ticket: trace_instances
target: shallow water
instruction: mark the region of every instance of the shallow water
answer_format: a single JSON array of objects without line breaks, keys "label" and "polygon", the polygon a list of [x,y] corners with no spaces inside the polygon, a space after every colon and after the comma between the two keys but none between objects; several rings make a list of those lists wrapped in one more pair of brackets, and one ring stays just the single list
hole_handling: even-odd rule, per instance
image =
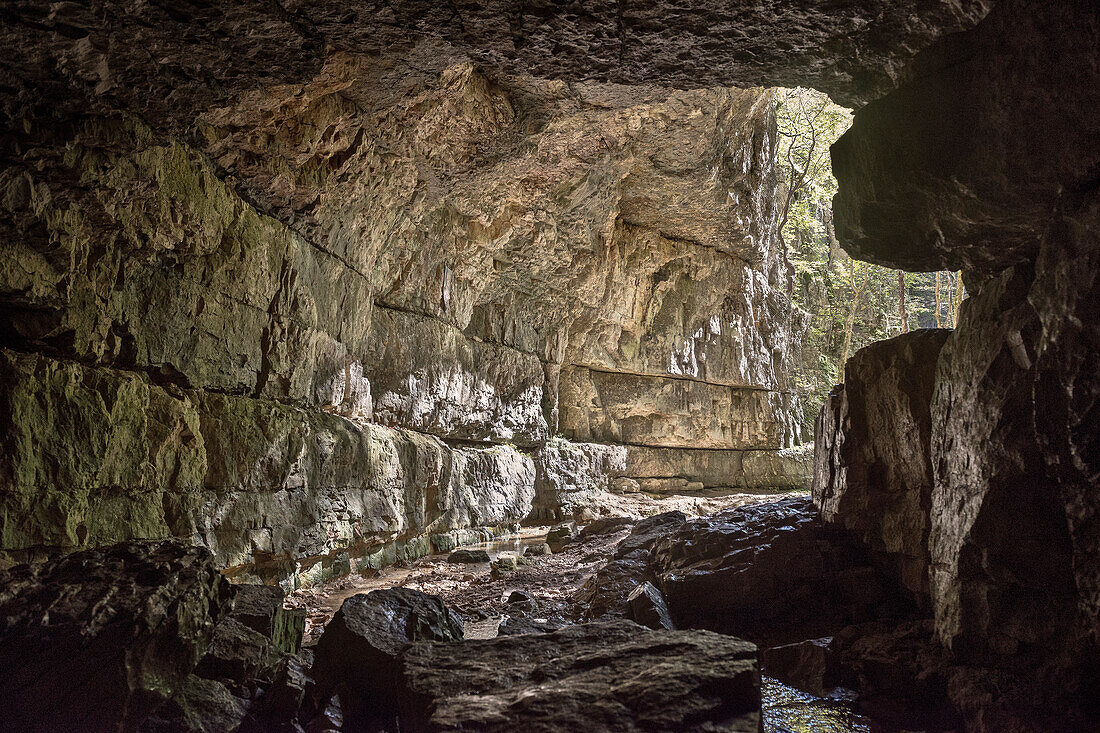
[{"label": "shallow water", "polygon": [[513,552],[522,555],[527,547],[539,545],[545,542],[547,528],[543,527],[504,536],[490,541],[474,544],[462,545],[460,549],[477,550],[485,550],[489,555],[491,559],[495,559],[501,552]]},{"label": "shallow water", "polygon": [[817,697],[784,684],[768,676],[762,676],[762,702],[765,733],[871,733],[870,722],[859,713],[854,693],[839,689],[826,698]]}]

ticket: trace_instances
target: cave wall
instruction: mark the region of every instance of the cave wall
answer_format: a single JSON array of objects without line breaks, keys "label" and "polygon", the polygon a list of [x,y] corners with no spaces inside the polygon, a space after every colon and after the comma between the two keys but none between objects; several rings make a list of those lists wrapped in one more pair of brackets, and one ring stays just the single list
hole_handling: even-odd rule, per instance
[{"label": "cave wall", "polygon": [[[914,503],[932,485],[927,522],[927,601],[935,616],[935,634],[959,664],[1016,672],[1063,704],[1088,707],[1095,698],[1095,657],[1098,634],[1097,509],[1100,504],[1100,474],[1096,470],[1100,349],[1097,284],[1100,135],[1100,8],[1088,2],[1032,3],[1001,1],[977,27],[934,44],[916,58],[905,84],[856,112],[854,125],[831,150],[840,188],[834,204],[839,237],[853,255],[906,269],[962,268],[968,291],[957,326],[937,353],[925,354],[911,371],[935,374],[931,390],[915,391],[866,381],[876,375],[864,352],[849,361],[842,393],[827,405],[818,423],[815,495],[826,519],[856,530],[867,518],[843,510],[846,477],[874,469],[870,457],[843,448],[861,430],[838,400],[854,397],[893,413],[893,423],[904,425],[914,397],[926,412],[929,430],[886,429],[879,436],[900,456],[871,495],[879,503],[907,494]],[[913,334],[872,347],[903,361]],[[905,475],[904,455],[930,457],[930,471]],[[851,507],[867,507],[861,485],[848,498]],[[997,722],[971,720],[972,730],[999,730]]]},{"label": "cave wall", "polygon": [[[512,526],[581,512],[599,490],[769,489],[806,485],[801,410],[785,367],[804,320],[784,294],[784,263],[776,244],[775,126],[771,95],[762,89],[629,87],[599,82],[570,83],[499,74],[438,39],[419,39],[392,53],[363,54],[295,45],[270,69],[241,60],[240,79],[213,65],[199,89],[118,43],[138,26],[107,34],[100,19],[60,6],[46,18],[19,4],[8,19],[25,51],[4,94],[4,169],[0,176],[0,288],[4,402],[13,417],[0,434],[0,536],[5,559],[20,560],[131,538],[181,536],[211,547],[227,574],[244,579],[311,581],[359,561],[375,564]],[[548,447],[554,435],[572,439],[572,453],[618,456],[580,473]],[[301,30],[282,19],[270,24],[249,60]],[[182,47],[146,28],[164,58],[183,62]],[[244,4],[220,19],[239,31],[256,8]],[[196,59],[216,49],[206,37],[193,37]]]}]

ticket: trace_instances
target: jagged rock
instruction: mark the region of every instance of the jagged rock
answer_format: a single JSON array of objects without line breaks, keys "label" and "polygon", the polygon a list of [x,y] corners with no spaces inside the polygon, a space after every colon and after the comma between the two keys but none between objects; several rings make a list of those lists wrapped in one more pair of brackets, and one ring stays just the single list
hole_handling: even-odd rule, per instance
[{"label": "jagged rock", "polygon": [[453,563],[461,563],[465,564],[476,563],[490,563],[490,557],[485,550],[460,549],[453,552],[448,556],[447,561]]},{"label": "jagged rock", "polygon": [[301,655],[293,654],[284,656],[276,670],[272,682],[266,689],[260,702],[261,719],[270,726],[284,726],[284,730],[296,724],[299,712],[303,706],[307,690],[313,682],[308,670],[312,664],[312,655]]},{"label": "jagged rock", "polygon": [[86,731],[132,730],[188,683],[188,677],[209,644],[216,625],[230,607],[230,585],[218,574],[209,551],[172,541],[124,544],[72,554],[60,560],[0,570],[0,670],[0,696],[5,702],[4,725],[23,731],[81,730]]},{"label": "jagged rock", "polygon": [[762,655],[762,669],[763,673],[782,682],[820,697],[824,696],[839,683],[839,672],[835,653],[829,648],[833,637],[824,637],[765,649]]},{"label": "jagged rock", "polygon": [[744,641],[707,632],[653,631],[627,621],[570,626],[549,634],[529,634],[451,644],[433,643],[411,645],[401,656],[402,671],[408,687],[401,700],[401,730],[558,731],[722,730],[755,733],[759,728],[759,681],[756,646]]},{"label": "jagged rock", "polygon": [[142,733],[231,733],[240,729],[248,719],[250,701],[236,696],[222,683],[195,675],[191,675],[184,679],[167,703],[161,707],[149,718],[143,721],[138,730]]},{"label": "jagged rock", "polygon": [[498,628],[498,636],[505,636],[528,634],[540,634],[555,631],[567,625],[563,622],[551,620],[544,621],[532,619],[526,616],[508,616]]},{"label": "jagged rock", "polygon": [[1047,657],[1063,645],[1075,645],[1071,631],[1077,606],[1066,512],[1057,483],[1046,474],[1032,423],[1034,366],[1042,325],[1027,297],[1034,277],[1031,267],[1017,266],[990,280],[962,304],[959,324],[944,346],[940,356],[932,408],[932,448],[935,476],[931,520],[932,597],[938,637],[965,662],[998,664],[1006,658]]},{"label": "jagged rock", "polygon": [[279,652],[293,654],[299,651],[305,627],[305,609],[292,609],[283,607],[284,595],[279,587],[247,584],[234,585],[234,597],[231,617],[237,621],[267,638]]},{"label": "jagged rock", "polygon": [[792,497],[775,502],[745,506],[690,520],[655,543],[649,554],[650,569],[668,604],[673,620],[678,627],[705,628],[752,638],[803,638],[883,613],[896,612],[890,585],[868,566],[856,548],[830,538],[816,518],[809,497]]},{"label": "jagged rock", "polygon": [[929,572],[928,535],[933,480],[931,450],[931,406],[938,356],[950,331],[938,329],[915,331],[875,343],[858,351],[846,364],[843,384],[833,389],[815,425],[815,477],[812,495],[822,521],[840,526],[881,556],[899,582],[923,605],[929,606]]},{"label": "jagged rock", "polygon": [[950,656],[934,641],[932,620],[928,619],[894,624],[875,622],[847,628],[838,633],[832,644],[832,651],[837,655],[842,672],[859,689],[861,709],[888,728],[912,728],[928,730],[957,730],[962,727],[958,712],[946,696]]},{"label": "jagged rock", "polygon": [[218,623],[205,654],[195,669],[196,674],[207,679],[220,680],[253,680],[262,677],[269,681],[273,678],[272,671],[277,663],[276,651],[268,638],[241,623],[232,616]]},{"label": "jagged rock", "polygon": [[672,511],[646,518],[635,523],[627,536],[618,542],[612,560],[599,569],[581,588],[576,594],[577,600],[586,607],[584,617],[592,621],[607,616],[620,617],[630,613],[630,598],[653,574],[650,562],[650,553],[653,546],[687,521],[686,515],[678,511]]},{"label": "jagged rock", "polygon": [[613,534],[633,525],[635,520],[628,517],[614,516],[596,519],[582,527],[578,534],[577,539],[582,542],[589,540],[596,537]]},{"label": "jagged rock", "polygon": [[359,724],[384,722],[393,715],[399,681],[398,655],[409,642],[433,640],[459,640],[463,638],[463,624],[461,618],[437,597],[404,588],[391,588],[353,596],[347,599],[325,629],[316,647],[312,673],[326,699],[335,693],[343,700],[343,714]]},{"label": "jagged rock", "polygon": [[563,547],[574,539],[578,533],[577,523],[572,521],[568,521],[560,524],[556,525],[549,530],[546,537],[546,542],[550,547],[553,553],[560,552]]},{"label": "jagged rock", "polygon": [[627,608],[626,617],[635,622],[652,629],[674,629],[675,627],[670,617],[667,606],[659,590],[651,583],[646,581],[632,591],[626,600]]},{"label": "jagged rock", "polygon": [[524,553],[525,556],[535,556],[552,554],[552,551],[548,543],[544,542],[540,544],[531,545],[525,548]]},{"label": "jagged rock", "polygon": [[514,572],[518,567],[520,563],[520,557],[516,553],[506,552],[501,552],[491,563],[493,573],[505,573]]},{"label": "jagged rock", "polygon": [[856,112],[852,127],[832,148],[833,169],[840,187],[833,204],[837,235],[847,251],[857,258],[912,270],[962,269],[990,273],[1035,257],[1040,238],[1063,192],[1087,189],[1094,181],[1100,153],[1094,142],[1100,131],[1100,69],[1092,62],[1100,37],[1100,10],[1091,0],[1075,0],[1037,5],[1026,0],[1003,0],[973,29],[932,46],[918,56],[902,86]]}]

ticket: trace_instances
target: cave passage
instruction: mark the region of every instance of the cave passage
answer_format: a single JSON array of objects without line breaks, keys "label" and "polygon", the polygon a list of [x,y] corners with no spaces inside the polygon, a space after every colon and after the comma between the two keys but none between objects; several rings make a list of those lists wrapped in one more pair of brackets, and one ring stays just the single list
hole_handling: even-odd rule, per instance
[{"label": "cave passage", "polygon": [[1084,0],[910,0],[840,5],[784,0],[767,9],[697,0],[684,4],[348,3],[343,0],[41,3],[19,0],[0,10],[5,55],[0,98],[0,731],[632,731],[1076,733],[1100,730],[1100,555],[1098,427],[1100,340],[1100,6]]}]

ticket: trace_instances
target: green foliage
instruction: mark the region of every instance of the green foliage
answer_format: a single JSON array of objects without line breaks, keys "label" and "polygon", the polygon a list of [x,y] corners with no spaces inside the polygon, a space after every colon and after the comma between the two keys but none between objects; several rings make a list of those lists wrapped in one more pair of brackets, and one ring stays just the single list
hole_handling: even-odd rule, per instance
[{"label": "green foliage", "polygon": [[[800,363],[793,366],[797,389],[806,396],[806,415],[814,416],[832,386],[841,380],[844,360],[873,341],[892,337],[914,328],[952,327],[961,292],[957,273],[903,273],[906,324],[902,324],[898,271],[851,259],[839,246],[833,225],[832,198],[838,188],[830,167],[829,148],[851,125],[851,111],[833,104],[827,96],[811,89],[777,89],[776,102],[780,188],[780,237],[790,268],[793,301],[809,314]],[[939,296],[937,320],[937,288]]]}]

